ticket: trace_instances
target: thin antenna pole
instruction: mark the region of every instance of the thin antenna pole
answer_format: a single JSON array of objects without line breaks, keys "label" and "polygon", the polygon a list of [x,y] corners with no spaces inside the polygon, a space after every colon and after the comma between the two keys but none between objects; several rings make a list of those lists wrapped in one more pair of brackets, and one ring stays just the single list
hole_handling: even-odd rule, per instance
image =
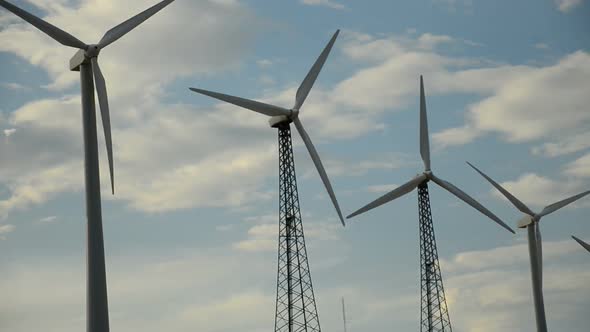
[{"label": "thin antenna pole", "polygon": [[342,310],[343,320],[344,328],[344,332],[347,332],[346,314],[345,308],[345,304],[344,297],[342,297]]}]

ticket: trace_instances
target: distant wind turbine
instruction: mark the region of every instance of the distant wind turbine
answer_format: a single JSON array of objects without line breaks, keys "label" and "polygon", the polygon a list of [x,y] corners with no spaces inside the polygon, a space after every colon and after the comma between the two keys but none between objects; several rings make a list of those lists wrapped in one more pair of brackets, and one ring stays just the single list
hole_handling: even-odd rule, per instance
[{"label": "distant wind turbine", "polygon": [[94,90],[95,81],[104,131],[110,173],[111,189],[114,195],[114,174],[110,118],[107,93],[105,81],[98,63],[98,56],[102,49],[119,39],[156,13],[175,0],[166,0],[159,3],[118,25],[106,32],[98,44],[86,44],[75,37],[32,14],[4,0],[0,0],[0,5],[29,23],[63,45],[75,48],[79,50],[70,61],[70,70],[80,72],[82,107],[82,116],[84,147],[87,226],[87,332],[109,332],[109,326],[107,292],[101,208],[100,181],[98,161],[96,118]]},{"label": "distant wind turbine", "polygon": [[327,175],[318,153],[299,118],[300,107],[301,108],[316,80],[334,44],[339,33],[338,29],[332,37],[306,76],[296,92],[295,102],[292,108],[288,109],[281,107],[243,98],[197,88],[188,88],[194,92],[201,94],[242,107],[261,114],[271,117],[269,122],[272,127],[277,127],[283,123],[289,123],[293,122],[303,141],[326,189],[343,226],[345,225],[341,210],[329,179]]},{"label": "distant wind turbine", "polygon": [[303,80],[296,93],[294,105],[289,109],[256,101],[196,88],[189,88],[194,92],[227,102],[270,117],[269,122],[270,126],[278,129],[279,165],[279,241],[277,291],[275,319],[275,331],[280,332],[304,331],[311,332],[321,332],[311,280],[300,210],[291,135],[291,122],[294,124],[302,139],[316,168],[343,226],[344,220],[337,200],[331,184],[317,152],[299,117],[300,110],[315,82],[339,34],[338,29],[323,50]]},{"label": "distant wind turbine", "polygon": [[344,297],[342,297],[342,312],[343,320],[344,332],[347,332],[347,324],[346,317],[345,304]]},{"label": "distant wind turbine", "polygon": [[436,184],[482,213],[510,232],[515,232],[495,215],[470,196],[452,184],[434,175],[431,169],[429,138],[426,105],[423,79],[420,75],[420,128],[419,132],[420,142],[420,152],[424,165],[424,172],[416,176],[408,182],[380,197],[349,215],[347,218],[354,217],[398,198],[418,188],[419,227],[420,233],[421,293],[421,331],[446,331],[451,330],[451,325],[445,297],[438,257],[438,253],[435,239],[428,188],[428,182],[432,181]]},{"label": "distant wind turbine", "polygon": [[499,191],[519,210],[526,215],[518,221],[517,228],[527,228],[528,234],[528,243],[531,271],[533,292],[537,329],[540,332],[547,332],[547,326],[544,306],[543,293],[542,242],[539,224],[542,217],[554,212],[564,207],[589,194],[590,190],[565,199],[547,206],[539,213],[534,212],[499,184],[469,162],[467,162],[469,165],[495,187]]}]

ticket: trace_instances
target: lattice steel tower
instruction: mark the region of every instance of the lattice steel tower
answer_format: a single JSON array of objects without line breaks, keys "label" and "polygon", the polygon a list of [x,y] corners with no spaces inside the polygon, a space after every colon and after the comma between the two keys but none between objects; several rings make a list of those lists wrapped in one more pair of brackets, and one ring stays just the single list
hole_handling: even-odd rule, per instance
[{"label": "lattice steel tower", "polygon": [[420,274],[421,286],[421,320],[420,327],[422,332],[448,332],[452,331],[444,290],[442,278],[440,269],[433,225],[427,181],[418,186],[419,225],[420,241],[420,262],[421,270]]},{"label": "lattice steel tower", "polygon": [[290,127],[289,121],[277,124],[279,143],[279,237],[277,291],[276,304],[275,331],[288,332],[296,332],[303,331],[310,332],[321,331],[312,284],[311,276],[308,262],[299,203]]}]

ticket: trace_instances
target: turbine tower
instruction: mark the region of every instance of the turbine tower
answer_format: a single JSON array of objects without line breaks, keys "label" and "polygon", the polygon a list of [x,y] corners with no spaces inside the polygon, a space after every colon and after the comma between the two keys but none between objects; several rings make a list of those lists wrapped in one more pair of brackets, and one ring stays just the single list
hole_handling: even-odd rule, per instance
[{"label": "turbine tower", "polygon": [[325,62],[338,35],[339,29],[333,36],[304,79],[297,91],[294,106],[288,109],[251,100],[200,89],[190,88],[192,91],[218,99],[271,117],[269,121],[271,127],[278,129],[279,162],[279,239],[277,289],[275,323],[275,332],[312,332],[321,331],[312,284],[305,244],[297,187],[291,135],[291,122],[295,125],[314,163],[339,217],[344,226],[344,221],[335,195],[319,156],[311,140],[299,119],[299,112]]},{"label": "turbine tower", "polygon": [[590,252],[590,244],[587,243],[576,237],[572,235],[572,238],[577,242],[585,249],[589,252]]},{"label": "turbine tower", "polygon": [[469,162],[467,163],[489,182],[499,191],[519,210],[526,215],[518,221],[517,228],[526,228],[528,235],[528,245],[530,262],[534,304],[537,329],[540,332],[547,332],[547,327],[543,295],[542,247],[542,242],[539,222],[542,217],[558,210],[589,194],[590,190],[573,196],[547,206],[539,213],[534,212],[500,185]]},{"label": "turbine tower", "polygon": [[420,247],[420,264],[421,270],[420,274],[421,290],[421,331],[438,331],[452,331],[441,274],[433,225],[428,187],[428,182],[432,181],[436,184],[462,200],[493,220],[501,226],[513,233],[515,232],[501,220],[474,199],[452,184],[434,175],[431,168],[427,118],[423,79],[420,75],[420,151],[425,169],[423,173],[418,175],[406,183],[359,209],[346,218],[351,218],[398,198],[418,188],[419,227]]},{"label": "turbine tower", "polygon": [[342,297],[342,312],[343,320],[344,332],[347,332],[347,322],[346,317],[345,304],[344,297]]},{"label": "turbine tower", "polygon": [[88,45],[66,32],[22,9],[4,0],[0,0],[0,5],[29,23],[63,45],[75,48],[79,50],[70,61],[70,70],[75,71],[80,71],[84,150],[87,228],[87,332],[109,332],[109,326],[107,292],[103,234],[101,210],[100,179],[99,171],[94,86],[95,81],[98,96],[104,132],[108,158],[112,193],[114,194],[114,181],[110,119],[106,86],[97,58],[101,50],[125,35],[150,17],[168,5],[175,0],[166,0],[159,3],[120,24],[108,31],[97,44]]}]

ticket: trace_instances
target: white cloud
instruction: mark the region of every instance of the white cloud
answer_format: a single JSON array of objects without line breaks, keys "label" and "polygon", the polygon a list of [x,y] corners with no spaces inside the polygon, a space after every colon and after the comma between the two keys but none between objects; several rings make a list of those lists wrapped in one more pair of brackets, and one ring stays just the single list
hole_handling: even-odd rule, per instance
[{"label": "white cloud", "polygon": [[42,218],[38,221],[41,223],[52,223],[56,222],[57,218],[57,216],[49,216]]},{"label": "white cloud", "polygon": [[[220,331],[231,330],[257,331],[268,322],[268,318],[260,308],[272,308],[274,303],[274,296],[270,294],[265,294],[259,291],[251,291],[235,294],[209,304],[190,307],[180,313],[180,317],[188,323],[192,324],[196,330]],[[231,319],[227,319],[230,312],[233,313]]]},{"label": "white cloud", "polygon": [[334,9],[341,10],[346,9],[346,6],[343,5],[335,1],[329,0],[301,0],[301,4],[302,3],[306,5],[317,6],[323,6]]},{"label": "white cloud", "polygon": [[256,62],[259,67],[266,68],[272,66],[274,63],[275,62],[269,59],[259,59],[261,60],[257,60]]},{"label": "white cloud", "polygon": [[549,45],[545,43],[537,43],[533,46],[537,49],[544,50],[549,49]]},{"label": "white cloud", "polygon": [[390,191],[398,187],[400,185],[396,184],[386,184],[384,185],[372,185],[367,187],[366,190],[367,192],[376,193],[385,193]]},{"label": "white cloud", "polygon": [[[390,171],[409,166],[414,166],[415,163],[410,161],[409,157],[402,154],[395,154],[388,156],[381,156],[373,157],[370,159],[360,161],[344,159],[335,159],[324,156],[322,160],[325,168],[330,177],[338,177],[342,176],[349,177],[362,176],[375,171]],[[307,159],[298,164],[299,167],[304,169],[303,178],[315,178],[317,175],[317,171],[311,161]]]},{"label": "white cloud", "polygon": [[5,137],[9,137],[13,135],[17,130],[14,128],[9,128],[11,129],[7,129],[3,130],[3,132]]},{"label": "white cloud", "polygon": [[559,11],[566,13],[570,12],[576,7],[577,7],[582,4],[583,0],[554,0],[555,3]]},{"label": "white cloud", "polygon": [[564,135],[561,137],[555,137],[556,141],[544,143],[542,145],[533,147],[530,151],[535,155],[539,155],[549,157],[555,157],[581,151],[590,147],[590,132],[584,132],[582,131],[576,134]]},{"label": "white cloud", "polygon": [[[278,247],[278,239],[279,229],[278,218],[270,223],[258,224],[249,228],[246,239],[237,242],[232,245],[234,249],[253,252],[265,252],[276,251]],[[306,239],[316,239],[324,241],[333,241],[339,239],[339,232],[342,227],[336,222],[304,222],[304,230]]]},{"label": "white cloud", "polygon": [[521,142],[547,139],[572,140],[571,137],[584,133],[590,122],[590,114],[585,110],[590,100],[590,89],[586,83],[590,78],[590,54],[582,51],[578,51],[563,58],[553,66],[530,69],[520,75],[508,77],[492,96],[469,106],[465,124],[460,127],[447,129],[433,135],[435,143],[444,146],[468,143],[477,137],[492,132],[499,133],[502,138],[510,142]]},{"label": "white cloud", "polygon": [[58,193],[69,191],[74,191],[82,189],[83,177],[83,169],[80,162],[73,162],[68,164],[59,165],[51,168],[47,168],[38,173],[25,176],[17,179],[15,183],[11,185],[11,197],[0,201],[0,218],[5,217],[13,210],[23,209],[28,207],[33,204],[45,203],[48,199]]},{"label": "white cloud", "polygon": [[14,225],[10,224],[3,224],[5,225],[0,225],[0,240],[5,240],[6,233],[7,234],[13,232],[16,228]]},{"label": "white cloud", "polygon": [[473,9],[473,0],[432,0],[433,3],[441,5],[446,7],[449,11],[454,12],[458,10],[460,10],[464,12],[465,13],[471,13]]},{"label": "white cloud", "polygon": [[590,177],[590,153],[587,154],[568,164],[565,168],[565,172],[570,175],[581,177]]},{"label": "white cloud", "polygon": [[[451,258],[449,262],[443,262],[443,272],[446,276],[445,283],[452,321],[455,327],[465,331],[489,332],[487,331],[521,331],[528,330],[535,324],[530,283],[528,252],[526,245],[515,245],[485,250],[461,253]],[[571,264],[576,254],[581,252],[572,240],[554,242],[544,241],[544,292],[547,311],[552,313],[549,326],[558,326],[569,325],[572,331],[584,331],[583,327],[576,328],[570,322],[583,314],[583,307],[590,296],[590,288],[584,280],[590,277],[590,270],[583,264]]]},{"label": "white cloud", "polygon": [[2,82],[1,81],[0,86],[11,90],[23,90],[27,89],[26,87],[20,84],[12,82]]},{"label": "white cloud", "polygon": [[418,43],[420,47],[431,50],[434,49],[440,45],[454,41],[455,40],[451,37],[446,35],[435,35],[428,33],[426,33],[421,35],[418,39]]},{"label": "white cloud", "polygon": [[[545,206],[561,200],[585,190],[584,184],[579,181],[572,181],[567,179],[563,180],[552,180],[534,173],[525,173],[517,179],[513,181],[500,182],[503,187],[524,203],[539,207]],[[492,192],[495,197],[503,197],[495,188]]]},{"label": "white cloud", "polygon": [[[142,90],[147,93],[173,79],[201,73],[208,73],[238,65],[239,57],[243,55],[257,26],[249,10],[237,2],[208,0],[196,2],[174,2],[123,38],[102,51],[100,58],[101,67],[106,79],[110,98],[133,91]],[[87,43],[96,43],[107,30],[146,8],[145,1],[134,0],[122,3],[114,0],[102,1],[84,0],[74,7],[64,2],[48,3],[36,0],[35,4],[47,10],[48,14],[44,19],[71,33]],[[15,24],[10,24],[0,31],[0,37],[4,42],[0,46],[0,50],[13,53],[48,71],[51,81],[48,85],[54,89],[65,89],[78,80],[78,76],[68,70],[68,62],[75,50],[60,45],[49,37],[21,21]],[[166,65],[162,66],[162,59],[166,59]],[[135,53],[141,56],[128,56]]]},{"label": "white cloud", "polygon": [[[267,272],[273,271],[273,264],[248,256],[200,248],[187,250],[183,252],[150,254],[149,259],[143,256],[120,255],[108,261],[109,312],[111,328],[126,330],[158,331],[167,330],[186,332],[198,329],[213,331],[231,331],[241,323],[251,331],[260,331],[272,317],[275,287],[263,287],[268,293],[262,291],[251,280],[260,280],[265,284],[271,284],[277,277]],[[73,259],[44,259],[40,261],[20,260],[3,266],[3,277],[0,281],[0,289],[6,301],[0,304],[2,327],[15,332],[22,332],[35,330],[73,332],[84,328],[85,322],[84,304],[85,296],[84,258],[82,253]],[[235,270],[239,266],[240,277],[236,278]],[[222,314],[229,319],[221,319]]]},{"label": "white cloud", "polygon": [[[159,67],[152,71],[145,71],[146,80],[159,83],[144,90],[140,85],[122,83],[130,77],[115,80],[124,86],[111,99],[115,162],[116,198],[141,211],[159,212],[205,206],[209,207],[228,206],[236,208],[270,198],[271,194],[264,187],[265,181],[275,174],[276,158],[275,134],[269,131],[265,118],[227,105],[217,104],[211,108],[165,103],[160,70],[166,70],[153,64],[145,65]],[[423,34],[413,39],[406,37],[377,37],[346,31],[343,35],[342,49],[347,59],[362,63],[362,68],[329,89],[318,82],[301,113],[301,118],[321,154],[324,141],[355,138],[366,133],[385,128],[379,117],[386,111],[400,109],[417,96],[418,74],[425,74],[428,94],[466,93],[492,94],[501,89],[505,81],[514,81],[525,74],[540,71],[552,71],[552,67],[537,69],[520,66],[483,66],[480,60],[451,58],[437,53],[436,46],[452,37]],[[8,165],[0,171],[0,180],[11,188],[12,196],[4,202],[4,211],[45,201],[58,192],[80,189],[80,185],[58,186],[60,178],[44,192],[37,191],[35,200],[16,199],[23,186],[35,190],[26,184],[37,174],[79,161],[81,148],[79,96],[66,96],[59,99],[45,99],[27,103],[12,113],[10,123],[24,135],[0,147],[3,156],[8,156]],[[363,174],[371,170],[398,167],[385,159],[344,167],[328,165],[330,175]],[[296,89],[289,87],[273,93],[274,97],[263,96],[258,99],[280,105],[290,105]],[[212,14],[244,17],[237,4],[210,3]],[[120,67],[126,64],[123,54],[110,53],[109,58]],[[101,136],[100,143],[102,174],[107,173]],[[62,20],[72,23],[66,19],[72,9],[57,9]],[[227,59],[216,68],[220,71],[238,59]],[[302,152],[299,136],[294,134],[296,153]],[[200,38],[212,38],[216,31],[206,30]],[[168,11],[189,10],[174,3]],[[587,56],[582,51],[570,56],[573,60]],[[154,22],[155,28],[167,29],[167,24]],[[24,29],[21,33],[28,38],[36,33]],[[107,177],[103,176],[102,188],[108,188]],[[12,26],[1,32],[23,29]],[[81,174],[81,169],[72,169],[71,174]],[[51,65],[43,64],[44,68],[51,73]],[[478,128],[474,127],[473,137],[479,135]],[[191,62],[200,63],[200,58],[191,58]],[[228,28],[215,26],[212,30]],[[415,87],[406,83],[416,81]]]}]

